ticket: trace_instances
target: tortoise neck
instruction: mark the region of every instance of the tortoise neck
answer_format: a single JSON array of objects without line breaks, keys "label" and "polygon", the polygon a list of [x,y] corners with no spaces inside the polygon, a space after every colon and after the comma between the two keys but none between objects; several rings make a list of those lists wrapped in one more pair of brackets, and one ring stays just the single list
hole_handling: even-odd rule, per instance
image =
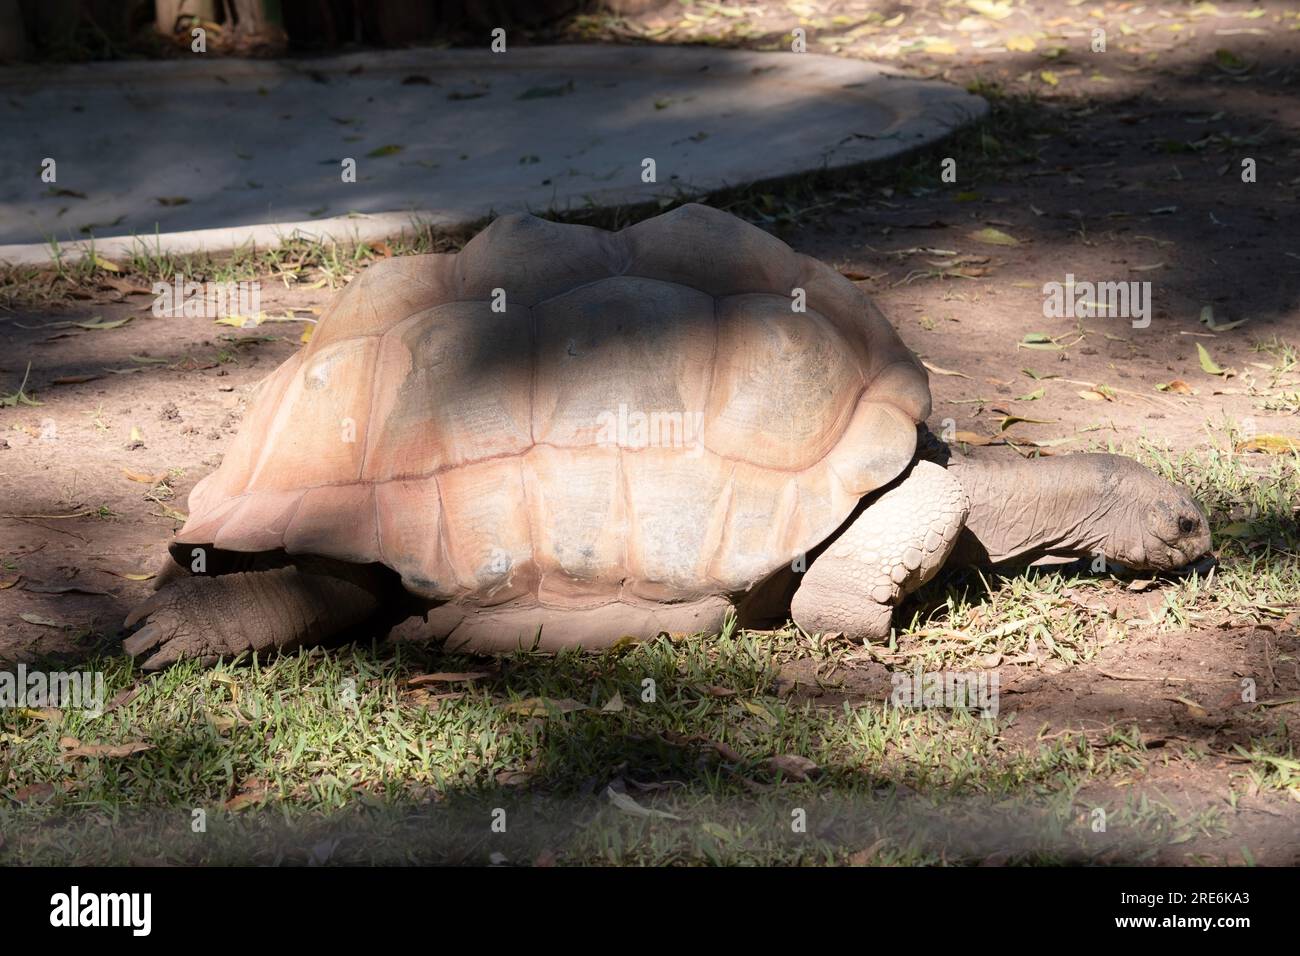
[{"label": "tortoise neck", "polygon": [[1087,557],[1103,551],[1108,537],[1106,517],[1118,502],[1104,500],[1089,455],[1075,455],[1008,462],[979,462],[969,459],[953,459],[948,467],[964,488],[969,504],[962,557],[975,564],[995,564],[1032,561],[1046,556]]}]

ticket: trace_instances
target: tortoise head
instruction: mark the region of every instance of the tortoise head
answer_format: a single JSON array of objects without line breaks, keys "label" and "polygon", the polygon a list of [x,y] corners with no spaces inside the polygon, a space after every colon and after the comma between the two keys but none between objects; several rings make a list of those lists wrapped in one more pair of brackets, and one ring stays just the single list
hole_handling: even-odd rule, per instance
[{"label": "tortoise head", "polygon": [[1175,570],[1193,563],[1211,550],[1211,536],[1207,516],[1201,507],[1184,488],[1160,477],[1135,461],[1119,456],[1095,456],[1108,459],[1102,466],[1104,472],[1101,522],[1104,529],[1103,550],[1107,557],[1134,569],[1165,571]]}]

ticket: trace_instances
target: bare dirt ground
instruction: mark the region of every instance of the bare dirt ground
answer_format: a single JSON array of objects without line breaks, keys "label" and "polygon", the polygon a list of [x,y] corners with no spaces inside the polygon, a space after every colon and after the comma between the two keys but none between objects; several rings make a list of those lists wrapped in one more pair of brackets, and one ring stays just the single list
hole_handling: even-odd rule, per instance
[{"label": "bare dirt ground", "polygon": [[[1281,3],[1096,4],[1053,1],[1021,5],[933,3],[702,6],[693,21],[676,8],[631,19],[578,21],[569,37],[772,45],[804,17],[811,51],[883,59],[909,72],[1002,89],[1013,118],[989,131],[969,167],[959,158],[956,184],[941,183],[937,163],[929,181],[831,190],[814,207],[775,205],[768,226],[798,250],[830,262],[875,297],[908,344],[931,365],[935,432],[949,425],[990,455],[1064,452],[1099,442],[1131,447],[1144,438],[1180,451],[1205,448],[1221,434],[1300,437],[1294,379],[1277,384],[1270,342],[1300,343],[1300,98],[1300,20]],[[217,465],[253,385],[298,347],[301,322],[236,329],[205,318],[152,317],[149,294],[122,294],[104,274],[50,310],[16,304],[0,313],[0,395],[17,389],[30,362],[26,392],[42,404],[0,407],[0,659],[30,661],[112,647],[128,608],[144,596],[194,483]],[[1239,862],[1242,844],[1262,863],[1300,863],[1300,805],[1288,793],[1244,784],[1230,754],[1262,732],[1236,689],[1242,675],[1267,675],[1259,697],[1279,702],[1269,718],[1285,727],[1300,715],[1296,594],[1271,625],[1223,618],[1171,633],[1153,629],[1107,647],[1092,661],[1072,667],[1003,662],[1003,705],[1024,715],[1005,746],[1030,746],[1068,728],[1094,733],[1135,722],[1153,759],[1132,783],[1188,812],[1223,804],[1230,788],[1241,793],[1231,831],[1167,849],[1162,862]],[[1080,281],[1150,281],[1154,314],[1147,329],[1122,318],[1044,318],[1042,284],[1065,281],[1068,273]],[[790,691],[829,706],[887,697],[889,677],[870,657],[828,673],[790,668]],[[262,282],[262,307],[272,315],[327,306],[336,292]],[[1140,619],[1162,604],[1160,588],[1138,593],[1118,586],[1104,593],[1107,616]],[[1108,52],[1091,53],[1088,43],[1096,27],[1108,30]],[[1242,182],[1242,160],[1255,159],[1257,181]],[[1207,372],[1198,346],[1223,371]]]}]

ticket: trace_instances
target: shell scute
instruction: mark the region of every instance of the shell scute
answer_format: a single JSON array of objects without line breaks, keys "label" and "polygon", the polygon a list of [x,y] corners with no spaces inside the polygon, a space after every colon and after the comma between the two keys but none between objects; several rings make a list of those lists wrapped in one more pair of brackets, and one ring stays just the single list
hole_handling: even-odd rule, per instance
[{"label": "shell scute", "polygon": [[458,253],[387,260],[364,271],[327,311],[309,345],[274,372],[260,389],[220,469],[197,484],[190,498],[191,517],[175,540],[241,551],[276,550],[387,564],[416,595],[481,608],[535,604],[566,608],[620,601],[674,602],[742,591],[827,538],[865,495],[899,475],[915,452],[916,425],[930,410],[926,372],[863,293],[834,271],[731,215],[690,204],[617,233],[518,216],[502,217]]}]

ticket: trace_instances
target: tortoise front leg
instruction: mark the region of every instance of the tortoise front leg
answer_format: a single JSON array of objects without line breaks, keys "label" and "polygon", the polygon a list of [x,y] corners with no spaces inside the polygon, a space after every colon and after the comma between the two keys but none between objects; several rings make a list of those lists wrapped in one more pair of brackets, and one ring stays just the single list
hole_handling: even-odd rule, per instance
[{"label": "tortoise front leg", "polygon": [[889,635],[893,608],[907,595],[934,577],[952,550],[967,516],[968,502],[960,484],[942,466],[919,460],[901,482],[870,504],[808,568],[791,603],[792,618],[806,633],[841,633],[850,640],[878,641]]},{"label": "tortoise front leg", "polygon": [[197,657],[204,666],[244,652],[284,651],[317,645],[371,617],[380,607],[380,578],[360,566],[346,576],[309,572],[293,565],[269,570],[234,573],[212,577],[188,576],[169,581],[132,612],[123,625],[128,628],[147,618],[146,625],[123,642],[124,651],[136,658],[150,653],[143,666],[145,670],[158,670],[183,658]]}]

